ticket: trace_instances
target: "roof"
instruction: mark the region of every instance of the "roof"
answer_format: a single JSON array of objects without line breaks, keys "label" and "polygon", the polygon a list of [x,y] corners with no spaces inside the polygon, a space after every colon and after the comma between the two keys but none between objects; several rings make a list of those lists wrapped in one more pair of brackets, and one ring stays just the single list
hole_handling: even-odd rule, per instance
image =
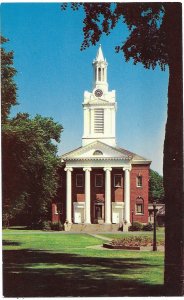
[{"label": "roof", "polygon": [[101,45],[100,43],[99,48],[97,52],[96,61],[104,61],[104,58],[101,46]]},{"label": "roof", "polygon": [[133,164],[149,164],[152,162],[151,161],[145,158],[127,150],[120,147],[114,147],[97,140],[85,146],[82,146],[64,154],[61,157],[62,161],[75,160],[122,160],[129,161]]}]

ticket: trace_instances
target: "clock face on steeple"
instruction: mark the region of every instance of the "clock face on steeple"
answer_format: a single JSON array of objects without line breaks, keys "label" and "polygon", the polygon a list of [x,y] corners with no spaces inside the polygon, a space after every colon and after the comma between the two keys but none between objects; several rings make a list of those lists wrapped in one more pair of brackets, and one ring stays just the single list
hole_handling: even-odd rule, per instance
[{"label": "clock face on steeple", "polygon": [[103,91],[101,89],[97,89],[96,91],[95,89],[95,96],[97,97],[101,97],[103,95]]}]

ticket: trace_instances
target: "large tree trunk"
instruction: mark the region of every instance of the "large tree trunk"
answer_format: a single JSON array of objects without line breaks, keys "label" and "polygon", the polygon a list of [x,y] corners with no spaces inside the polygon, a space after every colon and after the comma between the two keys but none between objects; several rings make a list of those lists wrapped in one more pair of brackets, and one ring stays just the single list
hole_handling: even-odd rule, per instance
[{"label": "large tree trunk", "polygon": [[167,38],[169,47],[169,68],[170,74],[169,78],[168,101],[168,117],[166,127],[166,131],[164,147],[164,173],[165,205],[166,209],[165,236],[165,293],[169,296],[179,296],[184,295],[184,247],[183,243],[184,239],[184,208],[183,185],[183,133],[182,86],[182,12],[181,3],[169,3],[167,8],[168,34]]}]

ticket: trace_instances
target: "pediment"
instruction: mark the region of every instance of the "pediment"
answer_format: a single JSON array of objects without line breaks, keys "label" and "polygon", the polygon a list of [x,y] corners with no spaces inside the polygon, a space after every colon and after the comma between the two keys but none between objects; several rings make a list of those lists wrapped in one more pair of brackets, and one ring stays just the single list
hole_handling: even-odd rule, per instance
[{"label": "pediment", "polygon": [[96,102],[100,102],[105,103],[109,101],[105,99],[101,97],[102,98],[96,98],[96,97],[89,102],[93,103]]},{"label": "pediment", "polygon": [[108,145],[99,141],[95,141],[95,142],[89,144],[83,147],[81,147],[77,149],[63,155],[62,158],[63,160],[80,159],[92,159],[96,160],[111,159],[118,159],[129,160],[133,158],[131,156],[124,153],[120,150],[119,149]]},{"label": "pediment", "polygon": [[107,104],[110,102],[104,99],[95,98],[95,99],[90,100],[88,103],[91,105],[102,105]]}]

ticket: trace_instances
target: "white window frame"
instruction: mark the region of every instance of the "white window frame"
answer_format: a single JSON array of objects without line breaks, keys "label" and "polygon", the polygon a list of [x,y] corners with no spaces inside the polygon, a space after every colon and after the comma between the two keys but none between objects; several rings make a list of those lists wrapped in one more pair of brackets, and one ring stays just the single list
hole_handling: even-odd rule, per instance
[{"label": "white window frame", "polygon": [[[76,174],[76,187],[83,187],[84,185],[84,178],[83,174]],[[78,179],[77,179],[80,175],[82,178],[82,185],[78,185]]]},{"label": "white window frame", "polygon": [[[101,174],[95,174],[95,187],[103,187],[103,175]],[[97,185],[97,176],[100,176],[101,178],[101,185]]]},{"label": "white window frame", "polygon": [[[144,204],[142,203],[136,203],[136,214],[139,215],[143,215],[144,213]],[[141,212],[139,212],[137,208],[139,206],[141,206],[142,210],[141,208]]]},{"label": "white window frame", "polygon": [[[135,214],[138,215],[144,215],[144,199],[141,197],[140,197],[136,199],[135,208]],[[138,212],[137,207],[139,205],[141,205],[142,209],[141,208],[141,212]]]},{"label": "white window frame", "polygon": [[[114,183],[114,187],[122,187],[122,178],[122,174],[114,174]],[[116,185],[116,180],[115,179],[118,175],[119,176],[121,177],[120,183],[121,181],[120,185]]]}]

